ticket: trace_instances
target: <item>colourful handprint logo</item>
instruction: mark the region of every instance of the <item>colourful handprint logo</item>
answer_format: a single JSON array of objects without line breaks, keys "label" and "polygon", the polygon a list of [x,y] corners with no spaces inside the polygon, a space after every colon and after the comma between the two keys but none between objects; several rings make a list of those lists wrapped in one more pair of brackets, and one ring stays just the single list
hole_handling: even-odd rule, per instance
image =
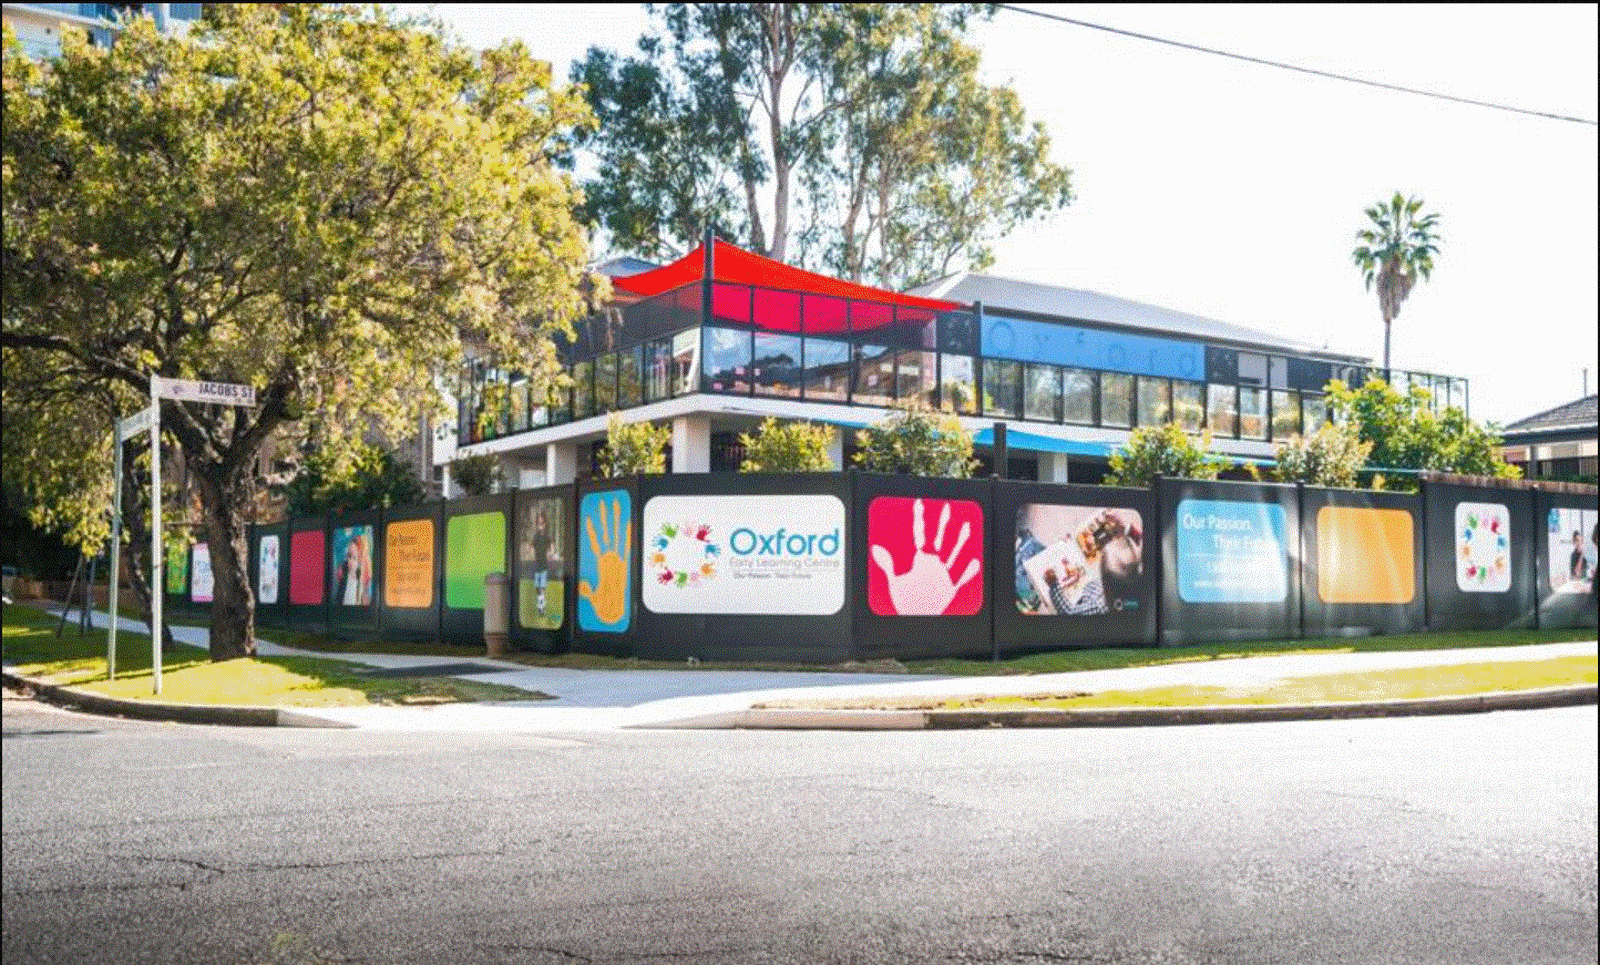
[{"label": "colourful handprint logo", "polygon": [[[873,613],[880,615],[973,615],[981,610],[983,598],[982,579],[983,514],[980,504],[964,500],[929,500],[881,496],[870,503],[868,514],[869,552],[874,565],[868,574],[868,602]],[[938,512],[930,543],[929,512]]]},{"label": "colourful handprint logo", "polygon": [[618,633],[627,631],[630,621],[630,604],[631,496],[624,490],[589,494],[583,501],[581,513],[588,541],[580,551],[579,624],[585,630]]}]

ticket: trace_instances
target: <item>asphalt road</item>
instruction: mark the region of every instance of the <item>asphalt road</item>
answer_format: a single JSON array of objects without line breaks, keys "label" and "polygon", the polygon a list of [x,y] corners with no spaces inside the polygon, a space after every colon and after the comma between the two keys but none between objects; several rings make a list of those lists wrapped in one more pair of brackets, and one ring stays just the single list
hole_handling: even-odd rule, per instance
[{"label": "asphalt road", "polygon": [[1555,963],[1596,961],[1597,716],[1595,707],[1448,717],[1139,729],[880,733],[620,732],[553,736],[209,728],[96,719],[7,698],[3,724],[3,960],[20,963],[639,962],[1280,963]]}]

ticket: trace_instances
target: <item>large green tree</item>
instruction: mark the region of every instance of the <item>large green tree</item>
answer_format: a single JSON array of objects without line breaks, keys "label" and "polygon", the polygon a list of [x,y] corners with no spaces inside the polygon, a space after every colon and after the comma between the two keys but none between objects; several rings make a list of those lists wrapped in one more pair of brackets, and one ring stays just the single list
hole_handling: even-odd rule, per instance
[{"label": "large green tree", "polygon": [[1405,396],[1383,381],[1374,378],[1355,391],[1338,379],[1329,384],[1329,408],[1335,421],[1355,426],[1361,444],[1371,445],[1365,463],[1371,469],[1363,474],[1370,480],[1379,475],[1384,488],[1414,489],[1416,479],[1410,474],[1383,474],[1383,469],[1422,470],[1505,478],[1517,478],[1519,470],[1505,462],[1500,453],[1501,439],[1493,427],[1475,424],[1459,406],[1436,411],[1426,390],[1415,386]]},{"label": "large green tree", "polygon": [[1367,290],[1376,289],[1385,329],[1383,366],[1386,378],[1390,373],[1392,323],[1419,278],[1425,281],[1430,278],[1442,240],[1436,231],[1439,218],[1437,213],[1422,214],[1423,201],[1419,197],[1405,198],[1397,191],[1390,200],[1370,206],[1364,211],[1369,223],[1356,233],[1357,246],[1352,253],[1352,261],[1362,273]]},{"label": "large green tree", "polygon": [[[253,491],[252,465],[265,439],[297,425],[315,425],[318,446],[337,454],[374,427],[402,439],[423,409],[438,407],[435,383],[452,378],[469,340],[541,382],[558,378],[551,336],[580,312],[585,240],[574,212],[582,197],[561,169],[575,129],[593,120],[580,94],[551,86],[548,68],[515,43],[477,54],[448,45],[437,25],[397,21],[383,11],[319,5],[218,5],[184,40],[161,35],[146,18],[131,21],[108,50],[65,37],[59,60],[30,61],[7,28],[4,52],[4,209],[3,330],[6,436],[14,418],[37,429],[15,466],[9,444],[5,469],[37,503],[37,515],[76,514],[67,526],[92,527],[106,505],[100,498],[49,503],[69,479],[106,493],[108,418],[143,407],[151,375],[251,384],[260,403],[252,409],[165,402],[161,421],[196,483],[216,580],[210,639],[215,660],[254,650],[254,600],[246,574],[245,511]],[[71,404],[99,392],[106,405]]]},{"label": "large green tree", "polygon": [[1070,172],[1049,159],[1049,140],[1040,124],[1028,122],[1013,90],[980,83],[978,53],[961,39],[968,24],[994,8],[976,4],[829,4],[759,3],[651,5],[658,30],[641,39],[638,57],[593,48],[575,70],[601,123],[586,145],[598,159],[598,174],[586,187],[589,217],[610,234],[613,245],[660,258],[695,245],[705,224],[761,254],[857,280],[899,288],[964,267],[983,268],[992,262],[991,244],[1013,227],[1071,202]]}]

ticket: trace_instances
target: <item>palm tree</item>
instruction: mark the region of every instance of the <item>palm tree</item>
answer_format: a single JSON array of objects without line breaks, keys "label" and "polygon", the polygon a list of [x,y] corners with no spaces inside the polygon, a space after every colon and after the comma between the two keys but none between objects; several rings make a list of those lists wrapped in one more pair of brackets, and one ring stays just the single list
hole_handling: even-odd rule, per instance
[{"label": "palm tree", "polygon": [[1441,239],[1435,232],[1439,214],[1433,213],[1418,217],[1423,201],[1419,198],[1403,198],[1397,191],[1389,202],[1381,202],[1366,209],[1364,213],[1372,225],[1357,232],[1358,245],[1352,253],[1354,263],[1364,274],[1366,288],[1370,291],[1376,281],[1380,308],[1385,327],[1384,356],[1385,379],[1389,380],[1391,332],[1392,323],[1419,276],[1424,280],[1429,280]]}]

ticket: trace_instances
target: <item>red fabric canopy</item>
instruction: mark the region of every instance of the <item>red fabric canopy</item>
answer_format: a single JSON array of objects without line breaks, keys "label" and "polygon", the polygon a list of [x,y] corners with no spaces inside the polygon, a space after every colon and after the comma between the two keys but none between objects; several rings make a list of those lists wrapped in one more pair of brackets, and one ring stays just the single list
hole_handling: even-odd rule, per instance
[{"label": "red fabric canopy", "polygon": [[[714,281],[758,286],[842,298],[858,299],[940,311],[964,307],[960,303],[901,294],[841,280],[799,269],[746,251],[719,239],[714,239]],[[702,280],[704,272],[704,245],[675,262],[644,273],[611,279],[613,286],[633,293],[648,296]]]}]

